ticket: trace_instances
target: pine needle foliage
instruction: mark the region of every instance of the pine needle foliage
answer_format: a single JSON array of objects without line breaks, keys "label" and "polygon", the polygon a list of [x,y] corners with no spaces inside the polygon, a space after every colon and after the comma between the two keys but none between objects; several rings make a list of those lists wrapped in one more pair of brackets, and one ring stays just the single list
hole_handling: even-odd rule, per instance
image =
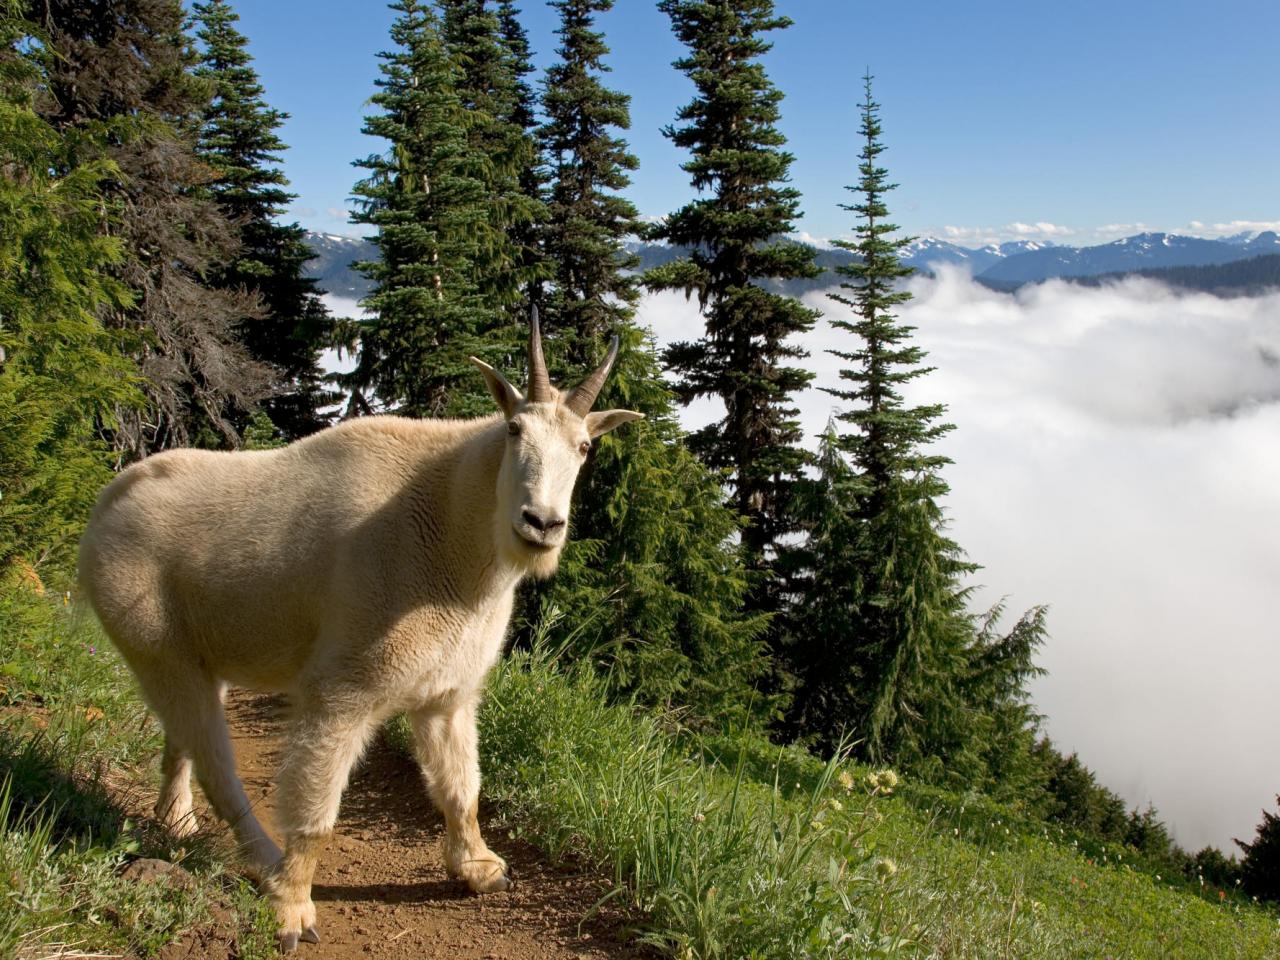
[{"label": "pine needle foliage", "polygon": [[336,403],[339,396],[325,385],[326,376],[320,365],[320,352],[332,339],[334,322],[304,268],[312,255],[301,226],[276,222],[294,196],[280,167],[285,146],[276,133],[288,115],[268,106],[244,36],[235,28],[239,17],[225,0],[194,4],[193,15],[203,50],[195,75],[213,85],[213,97],[203,113],[197,147],[200,158],[212,168],[215,177],[206,188],[224,214],[239,229],[242,246],[236,258],[212,274],[211,282],[222,290],[256,289],[262,298],[263,316],[243,320],[237,332],[254,358],[275,368],[274,393],[263,402],[264,411],[286,439],[295,439],[325,426],[331,418],[321,410]]},{"label": "pine needle foliage", "polygon": [[621,195],[638,163],[620,134],[629,127],[629,98],[601,83],[607,46],[593,19],[612,7],[612,0],[556,0],[561,19],[559,60],[548,69],[543,88],[543,109],[548,119],[538,133],[551,172],[544,252],[555,270],[542,312],[552,368],[561,378],[593,367],[616,332],[622,341],[618,360],[596,406],[623,407],[646,413],[646,419],[598,440],[575,491],[574,536],[553,582],[532,592],[530,618],[540,624],[545,611],[558,610],[575,626],[575,647],[610,673],[618,691],[652,703],[683,704],[697,717],[760,723],[775,705],[754,691],[766,664],[759,638],[766,620],[739,611],[751,582],[733,539],[739,530],[736,515],[724,505],[721,484],[683,445],[673,397],[662,382],[654,344],[633,321],[639,286],[623,240],[641,230],[635,205]]},{"label": "pine needle foliage", "polygon": [[369,174],[353,188],[358,205],[354,221],[375,227],[379,259],[356,265],[375,285],[362,304],[374,317],[360,323],[358,366],[344,381],[353,391],[354,413],[377,408],[418,416],[469,415],[488,411],[489,405],[467,356],[476,355],[500,366],[514,349],[514,335],[497,306],[482,293],[479,277],[485,261],[485,245],[494,241],[486,182],[487,159],[472,146],[467,135],[477,120],[466,108],[454,86],[462,77],[443,43],[440,23],[430,6],[417,0],[402,0],[391,7],[400,14],[390,30],[395,49],[380,54],[382,74],[371,102],[381,111],[366,118],[364,133],[388,140],[390,148],[356,163]]},{"label": "pine needle foliage", "polygon": [[[104,158],[74,164],[64,137],[35,111],[40,78],[32,64],[11,54],[0,57],[0,224],[0,575],[15,561],[67,571],[76,537],[102,484],[110,478],[113,453],[96,432],[99,424],[111,426],[115,409],[139,407],[143,401],[135,369],[123,350],[129,345],[120,331],[104,328],[98,313],[128,307],[129,291],[111,275],[124,255],[120,242],[103,232],[101,218],[103,183],[119,172]],[[11,52],[18,43],[39,42],[33,25],[17,17],[17,3],[0,2],[0,49]]]},{"label": "pine needle foliage", "polygon": [[688,47],[689,55],[675,63],[696,85],[697,97],[678,112],[679,125],[665,128],[664,135],[693,156],[683,165],[700,197],[670,215],[651,235],[688,251],[686,256],[645,273],[645,285],[651,290],[681,290],[697,297],[706,325],[700,339],[670,345],[664,360],[678,378],[674,389],[682,404],[707,395],[721,399],[726,417],[690,435],[689,444],[708,466],[729,476],[735,508],[746,521],[742,539],[753,568],[767,567],[775,545],[792,527],[789,502],[794,479],[806,461],[793,396],[810,382],[813,374],[793,363],[807,354],[788,339],[811,328],[818,313],[793,299],[767,291],[764,281],[816,277],[813,249],[784,240],[799,212],[799,192],[788,184],[791,158],[777,125],[782,95],[769,80],[759,59],[772,46],[762,36],[791,23],[774,13],[772,0],[663,0],[658,6],[670,17],[675,35]]},{"label": "pine needle foliage", "polygon": [[457,72],[454,88],[467,115],[466,135],[469,146],[486,161],[479,174],[485,189],[488,235],[480,248],[477,269],[479,290],[487,305],[506,311],[513,324],[525,325],[529,292],[543,271],[535,245],[536,230],[544,215],[539,189],[538,152],[531,131],[533,126],[532,91],[523,78],[531,71],[527,38],[519,23],[517,10],[509,2],[492,9],[487,0],[438,0],[442,37]]}]

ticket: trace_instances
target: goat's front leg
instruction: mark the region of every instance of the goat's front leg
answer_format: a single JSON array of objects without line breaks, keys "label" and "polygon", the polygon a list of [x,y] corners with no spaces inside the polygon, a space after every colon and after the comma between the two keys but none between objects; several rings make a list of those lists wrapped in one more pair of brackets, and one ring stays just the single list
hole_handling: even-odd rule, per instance
[{"label": "goat's front leg", "polygon": [[340,711],[305,702],[298,705],[298,711],[288,733],[284,762],[278,780],[277,815],[285,838],[285,852],[276,871],[266,880],[265,887],[277,914],[279,943],[286,953],[294,949],[299,941],[318,942],[315,907],[310,895],[315,867],[332,834],[350,769],[363,750],[373,724],[369,713]]},{"label": "goat's front leg", "polygon": [[490,850],[481,837],[477,817],[480,778],[474,701],[442,710],[421,709],[410,714],[416,749],[429,793],[444,816],[446,825],[445,854],[446,867],[451,875],[464,879],[475,893],[505,891],[511,886],[505,861]]}]

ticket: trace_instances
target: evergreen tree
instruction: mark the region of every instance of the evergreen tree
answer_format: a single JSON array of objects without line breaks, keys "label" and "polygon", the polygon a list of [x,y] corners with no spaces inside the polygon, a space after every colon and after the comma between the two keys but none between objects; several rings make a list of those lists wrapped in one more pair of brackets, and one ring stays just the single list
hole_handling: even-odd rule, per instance
[{"label": "evergreen tree", "polygon": [[541,247],[541,230],[547,214],[543,201],[547,177],[534,140],[537,128],[536,103],[533,88],[526,78],[534,72],[527,34],[519,18],[520,12],[510,0],[500,0],[496,11],[499,23],[499,34],[514,88],[513,108],[509,118],[512,125],[523,132],[526,152],[518,173],[518,186],[529,216],[511,223],[508,234],[514,246],[517,260],[516,272],[527,292],[530,305],[541,303],[541,284],[549,272]]},{"label": "evergreen tree", "polygon": [[42,81],[33,66],[11,52],[32,39],[32,25],[17,16],[18,4],[4,0],[0,10],[0,126],[0,342],[0,577],[13,560],[67,570],[74,555],[74,542],[102,485],[111,477],[112,452],[97,435],[97,426],[111,424],[114,411],[141,405],[135,369],[124,353],[122,333],[103,328],[98,313],[128,306],[129,292],[110,275],[122,257],[121,244],[102,230],[102,183],[118,172],[103,158],[75,163],[68,140],[35,112],[34,99]]},{"label": "evergreen tree", "polygon": [[731,541],[738,527],[716,480],[682,444],[672,396],[662,383],[654,347],[633,322],[638,293],[634,257],[627,254],[622,241],[641,230],[636,207],[620,195],[638,163],[619,134],[629,127],[629,97],[605,88],[600,80],[606,48],[602,34],[593,28],[595,14],[611,9],[613,0],[556,0],[561,18],[559,60],[547,70],[542,101],[548,121],[538,132],[552,172],[544,248],[555,271],[543,314],[552,366],[561,376],[591,368],[614,332],[623,340],[619,357],[598,403],[642,411],[648,418],[627,431],[600,438],[580,476],[575,494],[574,535],[554,581],[533,593],[533,603],[568,614],[579,651],[602,660],[621,690],[650,702],[683,704],[700,716],[737,721],[767,717],[773,702],[754,691],[765,664],[759,639],[764,619],[741,614],[738,608],[751,582]]},{"label": "evergreen tree", "polygon": [[275,222],[295,195],[287,191],[288,182],[279,167],[285,146],[276,133],[288,115],[268,107],[243,36],[235,27],[239,17],[224,0],[210,0],[192,7],[204,53],[195,74],[213,85],[213,98],[203,112],[198,148],[199,155],[215,172],[208,190],[226,216],[239,227],[242,246],[236,258],[213,273],[211,280],[220,289],[256,289],[262,298],[265,315],[240,323],[238,333],[254,358],[271,365],[278,374],[274,393],[263,402],[264,411],[286,439],[294,439],[325,426],[330,418],[320,411],[339,397],[326,387],[319,354],[332,335],[333,322],[312,281],[303,274],[311,254],[300,225]]},{"label": "evergreen tree", "polygon": [[[612,9],[613,0],[553,0],[561,15],[559,61],[547,69],[542,100],[548,122],[539,129],[539,140],[550,167],[551,178],[545,232],[546,252],[554,270],[554,289],[543,312],[550,329],[558,333],[568,369],[587,367],[616,329],[630,323],[640,294],[634,272],[640,258],[626,252],[622,241],[643,229],[635,206],[618,193],[630,184],[629,172],[638,168],[638,160],[630,153],[624,140],[610,131],[629,129],[629,96],[606,88],[599,78],[608,49],[600,32],[592,29],[595,14]],[[648,414],[658,409],[634,407]]]},{"label": "evergreen tree", "polygon": [[[453,85],[467,117],[466,136],[469,147],[486,160],[479,174],[486,191],[487,231],[476,255],[480,294],[488,305],[505,310],[513,323],[526,324],[528,291],[541,274],[540,260],[534,247],[534,231],[544,215],[538,193],[537,149],[529,130],[532,126],[531,93],[522,78],[530,71],[527,42],[511,4],[503,4],[504,17],[490,8],[486,0],[438,0],[443,38],[457,71]],[[510,343],[513,359],[519,356],[518,337]]]},{"label": "evergreen tree", "polygon": [[[1240,866],[1240,874],[1245,891],[1261,900],[1280,902],[1280,817],[1263,809],[1261,822],[1257,827],[1254,839],[1247,843],[1238,839],[1234,841],[1243,854]],[[1280,795],[1276,799],[1280,805]]]},{"label": "evergreen tree", "polygon": [[72,167],[95,159],[111,159],[120,173],[105,185],[112,234],[120,239],[125,255],[114,272],[134,294],[131,306],[103,305],[104,318],[111,327],[139,333],[137,353],[149,402],[146,414],[122,409],[113,440],[126,457],[138,457],[157,449],[196,442],[231,446],[239,443],[236,423],[271,391],[272,373],[266,365],[253,361],[235,335],[240,324],[262,312],[255,293],[210,287],[206,279],[235,258],[239,242],[236,229],[202,190],[212,173],[195,155],[194,140],[209,93],[208,84],[191,73],[195,57],[183,28],[184,15],[179,0],[123,0],[110,4],[86,4],[69,0],[50,0],[34,7],[45,42],[26,51],[41,65],[46,83],[39,110],[75,147],[67,161]]},{"label": "evergreen tree", "polygon": [[690,446],[711,468],[731,474],[734,505],[744,519],[743,542],[754,568],[767,567],[776,541],[791,529],[788,502],[794,478],[805,461],[792,397],[812,379],[810,372],[787,364],[806,355],[787,339],[810,329],[817,314],[795,300],[769,292],[761,281],[816,276],[812,249],[782,239],[799,213],[799,192],[787,185],[792,156],[782,149],[785,139],[776,127],[782,95],[768,79],[758,59],[771,47],[761,35],[788,26],[791,21],[774,15],[772,0],[662,0],[659,7],[670,16],[676,36],[689,47],[689,55],[675,64],[696,84],[697,97],[677,114],[682,125],[663,131],[676,145],[689,150],[693,157],[682,166],[703,196],[671,214],[652,235],[686,249],[688,255],[646,273],[645,284],[651,290],[674,289],[696,294],[707,328],[699,340],[671,345],[666,354],[667,365],[680,377],[674,389],[683,404],[705,395],[721,398],[727,415],[690,436]]},{"label": "evergreen tree", "polygon": [[790,557],[793,616],[789,656],[802,688],[796,702],[798,727],[827,744],[847,731],[859,736],[869,757],[905,764],[928,778],[991,785],[1007,779],[1034,781],[1037,769],[1030,756],[1036,719],[1026,699],[1025,683],[1038,672],[1032,658],[1044,635],[1044,610],[1032,609],[1004,637],[996,631],[1002,609],[994,608],[979,627],[967,612],[963,576],[975,569],[946,535],[939,500],[948,490],[938,471],[949,461],[925,448],[949,429],[942,405],[907,406],[899,390],[928,371],[922,350],[910,342],[912,330],[891,312],[911,295],[896,284],[911,273],[898,259],[909,238],[891,239],[898,227],[887,221],[886,193],[894,188],[879,163],[881,126],[868,75],[862,108],[858,200],[842,207],[857,214],[856,240],[839,244],[858,258],[838,271],[847,279],[832,299],[852,312],[855,319],[833,318],[832,325],[855,339],[856,349],[830,351],[848,365],[839,372],[844,385],[827,391],[851,405],[836,417],[846,432],[831,428],[821,451],[819,476],[799,500],[810,531],[805,547]]},{"label": "evergreen tree", "polygon": [[418,0],[402,0],[391,7],[400,13],[390,32],[397,49],[380,55],[382,76],[372,101],[382,111],[365,119],[364,133],[388,140],[390,149],[357,163],[370,173],[353,188],[360,205],[354,221],[375,226],[380,259],[357,265],[375,284],[364,304],[376,317],[361,324],[358,365],[345,381],[353,388],[353,402],[420,416],[465,415],[489,410],[490,401],[467,357],[475,354],[499,366],[515,335],[479,288],[484,244],[490,237],[484,172],[488,163],[468,142],[467,133],[476,119],[468,114],[454,87],[459,74],[445,50],[437,20],[428,5]]}]

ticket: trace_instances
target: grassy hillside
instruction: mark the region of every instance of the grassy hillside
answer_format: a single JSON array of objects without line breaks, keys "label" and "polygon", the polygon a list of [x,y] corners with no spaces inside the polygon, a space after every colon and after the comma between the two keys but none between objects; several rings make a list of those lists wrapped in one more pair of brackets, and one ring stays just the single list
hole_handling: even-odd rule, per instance
[{"label": "grassy hillside", "polygon": [[[886,772],[819,761],[801,752],[730,734],[707,738],[682,730],[677,717],[647,715],[605,703],[602,682],[541,652],[514,655],[495,673],[482,719],[486,798],[520,834],[553,855],[594,862],[641,919],[637,935],[679,957],[1149,957],[1260,958],[1280,955],[1280,917],[1227,891],[1189,889],[1134,861],[1134,851],[1098,849],[983,800],[897,783]],[[0,634],[6,638],[0,666],[0,777],[6,784],[0,810],[0,955],[53,952],[62,945],[152,955],[173,939],[219,925],[235,936],[240,957],[271,954],[271,928],[261,900],[225,870],[218,835],[182,847],[130,820],[129,785],[154,776],[156,731],[136,699],[126,670],[98,632],[55,599],[12,588],[0,596]],[[121,879],[120,866],[140,854],[182,861],[193,881],[175,893]],[[393,725],[388,733],[404,744],[404,730]]]},{"label": "grassy hillside", "polygon": [[[55,596],[38,596],[31,583],[0,588],[0,826],[0,957],[103,956],[153,956],[179,938],[249,960],[276,956],[273,917],[249,884],[227,869],[231,848],[222,830],[179,843],[146,823],[137,784],[157,782],[159,732],[137,697],[128,670],[96,627]],[[181,865],[181,869],[147,883],[125,867],[141,858],[153,858]]]}]

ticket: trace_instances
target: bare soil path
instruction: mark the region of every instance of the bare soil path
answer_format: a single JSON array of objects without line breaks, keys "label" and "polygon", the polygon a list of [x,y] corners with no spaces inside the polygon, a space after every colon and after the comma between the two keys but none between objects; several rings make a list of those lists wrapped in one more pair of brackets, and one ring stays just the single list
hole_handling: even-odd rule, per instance
[{"label": "bare soil path", "polygon": [[[486,841],[509,862],[516,884],[511,892],[478,897],[446,874],[442,851],[443,821],[426,795],[414,763],[377,740],[354,774],[344,798],[334,841],[319,864],[313,888],[321,944],[300,944],[298,960],[368,960],[372,958],[448,958],[452,960],[497,960],[638,958],[651,955],[623,942],[622,917],[608,909],[583,922],[608,887],[600,878],[571,869],[552,867],[528,844],[510,839],[491,814],[481,814]],[[274,832],[274,776],[279,766],[278,745],[286,703],[280,698],[233,693],[228,697],[228,712],[241,778],[264,826]]]}]

